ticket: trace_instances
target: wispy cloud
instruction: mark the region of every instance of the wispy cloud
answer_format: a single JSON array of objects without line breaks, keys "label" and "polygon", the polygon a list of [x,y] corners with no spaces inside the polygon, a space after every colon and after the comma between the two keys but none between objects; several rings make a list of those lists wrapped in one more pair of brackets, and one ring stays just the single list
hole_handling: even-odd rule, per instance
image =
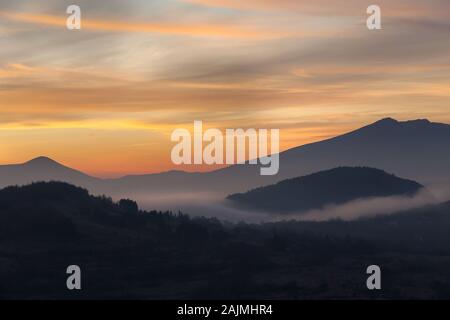
[{"label": "wispy cloud", "polygon": [[[67,15],[65,10],[70,1],[52,0],[33,1],[29,0],[0,1],[0,128],[3,133],[1,146],[7,151],[3,160],[29,156],[37,147],[30,146],[31,141],[70,163],[69,155],[76,159],[82,156],[69,150],[82,146],[72,135],[77,131],[91,156],[103,149],[112,151],[120,131],[128,145],[162,145],[156,157],[164,166],[136,152],[146,153],[144,149],[133,147],[133,156],[143,169],[146,161],[156,171],[171,164],[167,156],[170,143],[165,134],[174,128],[189,125],[197,118],[215,127],[282,127],[282,149],[336,135],[386,116],[402,118],[429,118],[435,121],[450,122],[448,88],[450,81],[449,0],[381,0],[377,2],[382,7],[383,29],[375,32],[368,31],[365,25],[367,3],[359,0],[340,1],[322,0],[248,0],[244,1],[220,0],[128,0],[78,0],[82,10],[82,31],[68,31],[65,26]],[[98,134],[102,140],[89,139],[89,134]],[[109,140],[102,132],[115,132]],[[67,147],[62,147],[61,136],[67,139]],[[162,133],[147,137],[146,131]],[[101,164],[87,171],[102,169]]]},{"label": "wispy cloud", "polygon": [[[164,23],[132,22],[108,20],[98,20],[82,19],[82,29],[97,31],[120,32],[152,33],[212,37],[252,38],[260,39],[281,37],[286,36],[300,35],[300,32],[288,32],[265,30],[259,30],[254,27],[246,25],[220,24],[208,23],[210,24],[192,23],[185,23],[173,21]],[[0,17],[15,21],[57,27],[65,27],[67,18],[63,15],[56,15],[25,13],[0,12]]]},{"label": "wispy cloud", "polygon": [[[352,16],[357,15],[364,16],[365,10],[371,3],[359,0],[336,1],[324,0],[248,0],[244,1],[236,0],[181,0],[185,2],[204,6],[253,11],[283,11],[294,12],[300,14],[309,14],[326,15],[335,14]],[[415,0],[379,0],[375,3],[383,8],[383,13],[388,17],[412,17],[416,18],[423,17],[437,17],[448,16],[448,11],[442,11],[441,8],[448,8],[450,6],[446,0],[431,0],[427,1]]]}]

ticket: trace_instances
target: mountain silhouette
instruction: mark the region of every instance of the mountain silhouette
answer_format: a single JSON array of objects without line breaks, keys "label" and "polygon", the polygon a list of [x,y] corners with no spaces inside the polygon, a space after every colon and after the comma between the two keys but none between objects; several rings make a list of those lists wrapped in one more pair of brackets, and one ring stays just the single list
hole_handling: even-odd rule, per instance
[{"label": "mountain silhouette", "polygon": [[28,183],[34,181],[48,181],[53,180],[64,181],[87,188],[94,193],[121,197],[132,196],[136,193],[159,192],[214,192],[224,196],[279,182],[286,179],[302,176],[342,166],[378,168],[402,177],[417,181],[422,184],[438,181],[450,181],[450,151],[448,147],[450,140],[450,125],[431,122],[425,119],[406,121],[400,121],[390,118],[386,118],[351,132],[329,139],[293,148],[280,153],[280,170],[276,176],[260,176],[260,166],[250,165],[234,165],[207,173],[175,171],[128,176],[115,179],[98,179],[61,165],[47,158],[38,158],[24,164],[0,166],[0,186]]},{"label": "mountain silhouette", "polygon": [[24,163],[20,164],[4,165],[0,165],[0,170],[1,186],[18,185],[23,185],[39,181],[61,181],[73,183],[73,184],[83,186],[91,186],[98,179],[63,165],[47,157],[41,156]]},{"label": "mountain silhouette", "polygon": [[399,121],[390,118],[386,118],[351,132],[326,140],[297,147],[280,153],[280,170],[277,176],[259,176],[259,169],[254,166],[234,166],[220,170],[223,174],[214,176],[223,184],[235,188],[236,192],[244,192],[243,188],[249,189],[275,183],[286,179],[305,175],[341,166],[378,168],[402,177],[425,183],[450,180],[450,150],[447,146],[450,142],[450,125],[431,122],[427,120]]},{"label": "mountain silhouette", "polygon": [[424,186],[413,181],[402,179],[378,169],[359,167],[361,168],[341,167],[301,177],[284,180],[276,184],[258,188],[247,192],[230,195],[226,198],[239,205],[248,208],[277,213],[296,212],[322,208],[327,205],[340,204],[358,199],[370,197],[381,197],[397,195],[412,195]]},{"label": "mountain silhouette", "polygon": [[377,168],[396,175],[423,183],[450,180],[450,151],[448,147],[450,140],[450,125],[431,122],[427,120],[398,121],[391,118],[386,118],[351,132],[326,140],[297,147],[280,153],[280,169],[278,174],[273,176],[261,176],[259,166],[251,165],[235,165],[207,173],[195,173],[177,172],[154,175],[142,175],[121,178],[115,181],[117,190],[136,186],[138,190],[169,190],[181,191],[185,190],[216,191],[226,195],[232,193],[244,192],[250,189],[276,183],[280,181],[342,166]]}]

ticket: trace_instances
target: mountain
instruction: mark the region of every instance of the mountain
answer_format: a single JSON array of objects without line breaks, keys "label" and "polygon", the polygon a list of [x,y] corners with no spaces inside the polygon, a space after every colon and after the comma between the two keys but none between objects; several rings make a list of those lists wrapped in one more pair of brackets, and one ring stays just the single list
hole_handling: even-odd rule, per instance
[{"label": "mountain", "polygon": [[95,178],[76,170],[63,165],[47,157],[38,157],[22,164],[0,165],[0,174],[1,186],[18,185],[23,185],[38,181],[63,181],[72,183],[76,185],[84,186],[89,185],[100,179]]},{"label": "mountain", "polygon": [[424,186],[413,181],[402,179],[378,169],[358,167],[341,167],[296,178],[288,179],[275,184],[251,190],[245,193],[239,193],[228,196],[227,198],[240,206],[267,212],[281,213],[300,212],[315,209],[320,209],[327,205],[340,204],[358,199],[372,197],[381,197],[397,195],[412,195]]},{"label": "mountain", "polygon": [[450,140],[450,124],[433,123],[427,120],[417,120],[400,122],[390,118],[386,118],[367,126],[349,133],[324,141],[289,150],[283,154],[283,169],[288,171],[296,167],[302,166],[306,170],[317,171],[318,167],[332,167],[344,165],[351,166],[366,166],[379,168],[403,177],[409,178],[423,182],[446,179],[450,178],[450,151],[448,147]]},{"label": "mountain", "polygon": [[274,176],[260,176],[259,166],[251,165],[235,165],[211,172],[199,173],[174,172],[155,175],[141,175],[121,178],[115,181],[111,191],[120,190],[124,192],[129,191],[134,188],[141,191],[202,191],[215,192],[225,195],[238,192],[244,192],[250,189],[275,183],[284,180],[342,166],[358,167],[358,166],[378,168],[397,175],[423,183],[450,180],[450,151],[448,147],[450,140],[450,125],[431,122],[427,120],[397,121],[391,118],[386,118],[351,132],[326,140],[297,147],[280,153],[280,172]]},{"label": "mountain", "polygon": [[342,166],[378,168],[396,175],[423,183],[450,180],[450,147],[450,125],[430,122],[426,120],[398,121],[390,118],[386,118],[351,132],[326,140],[297,147],[280,153],[280,169],[278,174],[274,176],[260,176],[260,166],[254,165],[235,165],[207,173],[188,173],[179,171],[155,175],[141,175],[121,178],[116,180],[112,189],[125,191],[135,187],[139,190],[158,191],[168,190],[177,191],[202,191],[217,192],[225,196],[231,193],[244,192],[250,189],[276,183],[286,179],[302,176]]},{"label": "mountain", "polygon": [[414,180],[423,183],[450,180],[450,147],[450,125],[431,122],[427,120],[399,121],[390,118],[386,118],[346,134],[322,141],[290,149],[280,154],[280,172],[275,176],[259,176],[259,169],[255,166],[233,166],[214,173],[215,179],[236,192],[243,192],[252,188],[272,184],[286,179],[305,175],[341,166],[378,168],[402,177]]},{"label": "mountain", "polygon": [[204,173],[192,173],[177,171],[129,176],[116,179],[97,179],[58,164],[48,159],[39,158],[25,164],[0,166],[0,186],[44,180],[57,180],[69,182],[89,189],[93,193],[102,193],[117,197],[130,196],[137,194],[179,192],[210,192],[225,196],[231,193],[245,192],[250,189],[276,183],[280,181],[342,166],[359,167],[372,167],[381,169],[399,176],[423,183],[450,180],[450,151],[448,147],[450,140],[450,125],[431,122],[427,120],[399,121],[390,118],[386,118],[351,132],[326,140],[297,147],[280,153],[280,172],[274,176],[261,176],[258,165],[233,165],[222,169]]}]

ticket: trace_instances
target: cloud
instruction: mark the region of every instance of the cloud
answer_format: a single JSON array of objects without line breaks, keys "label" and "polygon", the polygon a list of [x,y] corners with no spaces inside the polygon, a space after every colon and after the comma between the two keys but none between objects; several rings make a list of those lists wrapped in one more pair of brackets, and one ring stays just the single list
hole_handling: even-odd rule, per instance
[{"label": "cloud", "polygon": [[[73,2],[66,0],[24,0],[8,1],[0,0],[0,36],[2,43],[0,54],[0,128],[16,129],[16,133],[26,129],[99,127],[103,130],[117,127],[158,129],[165,133],[174,127],[189,125],[198,118],[216,127],[282,127],[282,147],[290,147],[338,134],[386,116],[402,118],[428,118],[441,122],[450,122],[448,110],[450,95],[447,89],[450,83],[449,0],[380,0],[384,28],[378,32],[368,31],[365,25],[367,3],[363,1],[287,0],[271,1],[169,0],[80,0],[84,30],[71,32],[65,29],[66,7]],[[11,145],[23,145],[37,137],[18,134],[13,136]],[[46,143],[51,146],[55,138],[48,134]]]},{"label": "cloud", "polygon": [[[105,20],[94,20],[82,18],[82,30],[97,31],[120,32],[149,33],[154,33],[209,37],[255,38],[260,39],[297,35],[301,33],[291,33],[266,30],[262,30],[246,25],[222,24],[208,23],[210,24],[174,22],[156,22],[152,23],[146,22],[132,22]],[[0,17],[14,21],[35,24],[57,27],[66,27],[66,21],[67,17],[62,15],[55,15],[28,13],[0,12]]]},{"label": "cloud", "polygon": [[17,63],[11,63],[4,67],[5,68],[0,68],[0,78],[11,78],[28,77],[36,74],[42,71],[42,69],[34,67],[31,67],[23,64]]},{"label": "cloud", "polygon": [[[298,14],[337,15],[345,15],[352,16],[356,15],[365,16],[367,7],[372,3],[359,0],[336,1],[324,0],[248,0],[244,1],[236,0],[182,0],[185,2],[208,7],[214,7],[253,11],[269,11],[294,12]],[[382,8],[383,15],[391,17],[426,17],[436,16],[441,17],[449,14],[443,9],[448,9],[449,6],[447,0],[430,0],[425,2],[420,0],[378,0],[376,4]]]}]

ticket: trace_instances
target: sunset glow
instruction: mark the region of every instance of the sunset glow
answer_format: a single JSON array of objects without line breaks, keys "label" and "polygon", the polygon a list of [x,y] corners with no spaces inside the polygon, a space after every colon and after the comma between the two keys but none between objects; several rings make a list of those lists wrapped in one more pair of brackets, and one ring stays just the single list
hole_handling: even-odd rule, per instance
[{"label": "sunset glow", "polygon": [[180,169],[194,171],[215,169],[209,166],[177,167],[170,160],[170,133],[177,128],[192,129],[193,120],[202,120],[205,126],[217,128],[279,128],[281,132],[280,150],[335,136],[385,117],[394,117],[400,120],[422,118],[450,123],[450,3],[446,0],[378,0],[383,12],[383,29],[373,32],[366,29],[366,8],[370,3],[358,0],[347,1],[348,5],[319,0],[236,1],[214,0],[91,1],[81,0],[76,3],[82,8],[82,30],[66,30],[68,1],[0,1],[0,164],[20,163],[43,155],[95,176],[106,177]]}]

